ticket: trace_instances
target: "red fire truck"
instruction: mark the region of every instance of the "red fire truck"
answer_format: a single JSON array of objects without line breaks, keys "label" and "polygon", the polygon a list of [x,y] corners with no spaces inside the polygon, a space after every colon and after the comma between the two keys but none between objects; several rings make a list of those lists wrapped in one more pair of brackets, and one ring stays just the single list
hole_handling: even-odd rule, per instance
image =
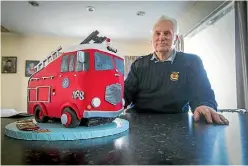
[{"label": "red fire truck", "polygon": [[37,65],[35,67],[35,73],[29,77],[27,92],[27,103],[28,113],[34,116],[36,121],[40,123],[45,123],[51,118],[59,118],[64,126],[68,128],[77,127],[82,122],[83,125],[89,126],[95,124],[107,123],[111,122],[122,113],[124,104],[123,94],[124,92],[124,58],[117,54],[117,50],[110,46],[110,39],[106,37],[98,37],[99,31],[94,31],[82,42],[78,45],[65,48],[60,47]]}]

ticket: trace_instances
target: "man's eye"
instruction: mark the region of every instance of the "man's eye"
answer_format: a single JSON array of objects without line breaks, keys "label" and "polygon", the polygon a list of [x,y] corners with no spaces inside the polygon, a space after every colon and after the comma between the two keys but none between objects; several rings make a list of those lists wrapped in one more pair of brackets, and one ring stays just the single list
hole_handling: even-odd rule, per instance
[{"label": "man's eye", "polygon": [[160,35],[159,31],[158,33],[157,31],[156,35]]},{"label": "man's eye", "polygon": [[165,37],[166,36],[169,35],[169,32],[164,32]]}]

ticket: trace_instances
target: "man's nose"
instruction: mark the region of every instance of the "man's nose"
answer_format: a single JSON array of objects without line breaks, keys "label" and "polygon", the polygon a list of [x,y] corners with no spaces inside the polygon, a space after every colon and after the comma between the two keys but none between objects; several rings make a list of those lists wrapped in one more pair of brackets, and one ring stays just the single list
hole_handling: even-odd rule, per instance
[{"label": "man's nose", "polygon": [[164,34],[160,34],[159,39],[162,40],[166,40],[166,36]]}]

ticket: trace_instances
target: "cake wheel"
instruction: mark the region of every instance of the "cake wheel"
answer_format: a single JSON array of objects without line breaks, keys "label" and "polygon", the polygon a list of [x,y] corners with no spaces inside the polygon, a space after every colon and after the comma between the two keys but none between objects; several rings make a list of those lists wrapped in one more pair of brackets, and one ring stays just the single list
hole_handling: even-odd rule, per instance
[{"label": "cake wheel", "polygon": [[34,115],[35,119],[38,123],[44,123],[48,121],[48,116],[47,118],[44,114],[44,112],[40,106],[36,106],[34,111]]},{"label": "cake wheel", "polygon": [[67,108],[64,109],[62,114],[61,117],[61,121],[62,125],[66,127],[67,128],[74,128],[78,126],[79,126],[80,122],[80,121],[77,117],[76,113],[72,109],[67,107]]}]

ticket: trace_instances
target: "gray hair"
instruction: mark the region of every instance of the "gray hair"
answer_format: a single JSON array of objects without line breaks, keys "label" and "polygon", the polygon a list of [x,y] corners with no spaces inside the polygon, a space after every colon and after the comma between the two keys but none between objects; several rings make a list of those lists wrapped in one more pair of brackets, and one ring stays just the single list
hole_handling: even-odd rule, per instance
[{"label": "gray hair", "polygon": [[173,27],[174,35],[178,35],[179,31],[179,29],[178,24],[176,20],[170,17],[162,15],[155,23],[153,27],[153,31],[157,23],[159,23],[161,21],[171,21],[173,25]]}]

